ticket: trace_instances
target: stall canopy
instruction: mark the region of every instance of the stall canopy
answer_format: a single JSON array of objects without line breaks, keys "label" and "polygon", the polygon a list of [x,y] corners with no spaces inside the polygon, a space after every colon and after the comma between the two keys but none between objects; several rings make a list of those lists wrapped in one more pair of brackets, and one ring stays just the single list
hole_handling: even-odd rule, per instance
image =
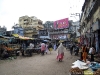
[{"label": "stall canopy", "polygon": [[31,39],[32,40],[36,38],[25,37],[18,34],[11,34],[15,37],[23,40],[27,40]]},{"label": "stall canopy", "polygon": [[18,37],[20,36],[17,34],[12,34],[13,36],[17,38]]},{"label": "stall canopy", "polygon": [[6,43],[11,42],[9,41],[15,37],[2,36],[0,36],[0,43]]}]

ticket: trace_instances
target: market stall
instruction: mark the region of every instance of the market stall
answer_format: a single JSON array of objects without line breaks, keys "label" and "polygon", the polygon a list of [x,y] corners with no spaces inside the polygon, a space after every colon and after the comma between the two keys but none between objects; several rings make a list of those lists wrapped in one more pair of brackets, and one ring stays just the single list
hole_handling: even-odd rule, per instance
[{"label": "market stall", "polygon": [[[36,39],[34,38],[32,38],[23,36],[16,34],[11,34],[17,39],[15,40],[20,41],[18,42],[21,46],[20,50],[22,54],[22,56],[27,55],[32,56],[32,54],[34,50],[35,49],[30,48],[29,46],[30,42],[34,42],[32,41]],[[26,47],[25,46],[25,50],[22,46],[24,43]]]},{"label": "market stall", "polygon": [[0,36],[0,57],[3,58],[5,57],[3,56],[8,56],[5,58],[9,57],[18,56],[19,51],[20,47],[20,45],[11,43],[13,38],[14,40],[15,38],[14,37],[4,36]]},{"label": "market stall", "polygon": [[[70,71],[68,72],[70,72],[69,75],[96,75],[100,75],[100,67],[100,63],[87,61],[86,63],[82,61],[79,60],[75,61],[73,64],[72,62],[73,66],[72,64]],[[98,74],[98,73],[99,73],[99,74]]]}]

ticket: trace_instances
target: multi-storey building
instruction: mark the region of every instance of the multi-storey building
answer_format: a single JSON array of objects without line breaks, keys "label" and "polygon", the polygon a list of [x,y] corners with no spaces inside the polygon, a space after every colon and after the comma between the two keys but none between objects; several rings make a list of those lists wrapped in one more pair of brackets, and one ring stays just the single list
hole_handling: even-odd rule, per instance
[{"label": "multi-storey building", "polygon": [[37,35],[38,34],[38,30],[40,30],[44,28],[42,24],[42,21],[38,19],[34,16],[31,17],[27,16],[23,16],[19,18],[19,26],[23,28],[24,30],[24,36],[31,37],[33,37]]},{"label": "multi-storey building", "polygon": [[85,0],[84,4],[82,8],[82,12],[80,21],[81,29],[81,43],[83,43],[89,46],[95,45],[94,46],[96,47],[96,51],[99,51],[100,47],[99,49],[100,45],[100,37],[99,39],[100,35],[100,0]]},{"label": "multi-storey building", "polygon": [[16,34],[23,36],[24,36],[24,29],[17,24],[12,27],[13,29],[14,27],[13,33]]},{"label": "multi-storey building", "polygon": [[52,40],[55,39],[55,40],[59,40],[63,39],[64,40],[68,40],[69,36],[68,31],[69,25],[68,18],[64,18],[66,19],[62,19],[60,20],[54,21],[53,26],[50,30],[49,35]]}]

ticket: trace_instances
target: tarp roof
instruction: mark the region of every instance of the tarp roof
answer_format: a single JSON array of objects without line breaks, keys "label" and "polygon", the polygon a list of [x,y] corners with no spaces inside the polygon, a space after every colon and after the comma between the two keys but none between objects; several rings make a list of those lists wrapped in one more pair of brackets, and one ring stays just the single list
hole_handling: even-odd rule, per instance
[{"label": "tarp roof", "polygon": [[35,38],[25,37],[18,34],[12,34],[14,37],[25,40],[29,40],[29,39],[33,40]]},{"label": "tarp roof", "polygon": [[15,37],[19,37],[19,35],[17,34],[11,34]]}]

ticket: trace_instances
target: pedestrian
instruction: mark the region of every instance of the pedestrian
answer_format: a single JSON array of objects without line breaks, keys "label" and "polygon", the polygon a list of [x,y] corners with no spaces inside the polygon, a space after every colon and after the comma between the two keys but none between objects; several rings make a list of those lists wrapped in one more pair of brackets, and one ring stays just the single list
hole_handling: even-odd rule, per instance
[{"label": "pedestrian", "polygon": [[94,61],[94,55],[96,51],[95,50],[94,46],[92,45],[89,50],[89,54],[91,55],[91,61]]},{"label": "pedestrian", "polygon": [[56,51],[56,47],[57,47],[55,42],[54,47],[55,52]]},{"label": "pedestrian", "polygon": [[34,44],[32,43],[29,44],[30,49],[33,49],[34,48]]},{"label": "pedestrian", "polygon": [[79,52],[79,48],[78,43],[75,47],[75,55],[78,56]]},{"label": "pedestrian", "polygon": [[52,44],[50,42],[48,48],[50,52],[51,55],[51,51],[53,50]]},{"label": "pedestrian", "polygon": [[86,62],[87,56],[88,56],[87,53],[87,49],[85,44],[82,49],[82,57],[84,62]]},{"label": "pedestrian", "polygon": [[47,55],[48,50],[49,51],[48,47],[48,43],[46,43],[46,48],[45,52]]},{"label": "pedestrian", "polygon": [[62,61],[64,56],[64,49],[65,49],[63,45],[62,44],[61,42],[57,49],[57,60]]},{"label": "pedestrian", "polygon": [[73,43],[70,47],[70,54],[72,55],[73,54],[73,50],[74,46]]},{"label": "pedestrian", "polygon": [[46,46],[44,42],[42,42],[41,45],[41,53],[43,56],[46,49]]},{"label": "pedestrian", "polygon": [[26,43],[23,42],[22,45],[22,56],[24,56],[26,49]]},{"label": "pedestrian", "polygon": [[83,46],[84,45],[82,45],[79,50],[80,58],[80,60],[83,60],[82,54],[83,52],[82,53]]}]

